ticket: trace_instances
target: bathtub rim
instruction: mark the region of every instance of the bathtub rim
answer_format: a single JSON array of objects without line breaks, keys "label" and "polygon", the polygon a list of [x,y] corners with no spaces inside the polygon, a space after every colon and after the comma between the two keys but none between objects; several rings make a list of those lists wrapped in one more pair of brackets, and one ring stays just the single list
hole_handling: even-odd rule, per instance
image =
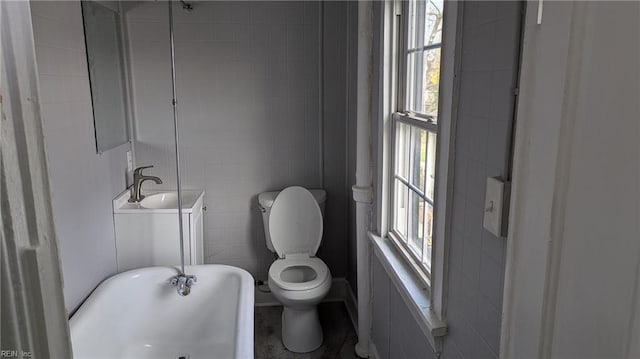
[{"label": "bathtub rim", "polygon": [[[221,264],[203,264],[199,265],[191,265],[185,266],[185,273],[190,274],[195,272],[199,277],[199,281],[203,281],[201,280],[202,273],[196,273],[208,269],[221,270],[236,274],[240,277],[239,293],[244,293],[247,295],[240,295],[238,300],[239,304],[237,316],[237,327],[238,335],[235,336],[235,347],[234,349],[236,358],[254,358],[254,308],[255,304],[254,291],[254,278],[249,272],[241,268],[229,265]],[[179,266],[152,266],[128,270],[115,274],[101,281],[74,311],[68,318],[70,338],[71,340],[74,324],[84,313],[91,310],[101,293],[109,289],[112,284],[118,281],[130,279],[134,275],[169,270],[176,274],[179,274]],[[248,326],[250,324],[251,331],[239,329]]]}]

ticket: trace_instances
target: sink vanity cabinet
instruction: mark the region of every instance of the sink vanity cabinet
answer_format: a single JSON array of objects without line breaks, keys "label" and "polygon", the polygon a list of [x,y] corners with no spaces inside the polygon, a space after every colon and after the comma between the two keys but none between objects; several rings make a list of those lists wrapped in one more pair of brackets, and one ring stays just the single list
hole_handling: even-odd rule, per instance
[{"label": "sink vanity cabinet", "polygon": [[[113,200],[116,243],[117,265],[118,273],[132,269],[153,266],[175,266],[180,264],[180,246],[177,201],[177,193],[173,191],[152,191],[143,193],[146,197],[139,203],[129,203],[130,191],[126,191]],[[185,265],[203,264],[203,203],[204,191],[183,190],[183,226]]]}]

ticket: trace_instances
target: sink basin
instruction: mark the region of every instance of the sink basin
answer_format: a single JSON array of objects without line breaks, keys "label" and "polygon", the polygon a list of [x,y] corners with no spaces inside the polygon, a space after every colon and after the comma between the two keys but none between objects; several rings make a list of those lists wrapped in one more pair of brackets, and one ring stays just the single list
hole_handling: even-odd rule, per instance
[{"label": "sink basin", "polygon": [[[130,196],[128,189],[113,200],[113,205],[114,213],[138,213],[143,212],[166,213],[177,213],[178,207],[178,198],[177,191],[170,190],[168,191],[144,191],[142,194],[146,196],[138,203],[127,202]],[[182,197],[183,213],[192,213],[194,207],[201,206],[203,201],[204,192],[199,190],[182,190]]]},{"label": "sink basin", "polygon": [[164,192],[146,196],[140,203],[142,207],[150,209],[173,209],[178,208],[178,197],[177,192]]}]

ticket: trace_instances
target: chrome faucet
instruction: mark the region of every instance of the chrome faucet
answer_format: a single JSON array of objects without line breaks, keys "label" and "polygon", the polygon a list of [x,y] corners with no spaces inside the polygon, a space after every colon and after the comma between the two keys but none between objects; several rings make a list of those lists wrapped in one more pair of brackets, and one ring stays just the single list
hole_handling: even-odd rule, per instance
[{"label": "chrome faucet", "polygon": [[170,283],[172,286],[176,286],[177,291],[180,296],[186,296],[190,294],[191,288],[197,281],[197,277],[194,275],[188,275],[181,273],[171,278]]},{"label": "chrome faucet", "polygon": [[139,167],[134,170],[133,185],[131,186],[130,195],[128,202],[134,203],[135,202],[140,202],[145,196],[141,194],[141,186],[144,181],[151,180],[158,184],[162,184],[162,180],[158,177],[154,176],[146,176],[141,173],[145,169],[154,167],[153,165],[147,166]]}]

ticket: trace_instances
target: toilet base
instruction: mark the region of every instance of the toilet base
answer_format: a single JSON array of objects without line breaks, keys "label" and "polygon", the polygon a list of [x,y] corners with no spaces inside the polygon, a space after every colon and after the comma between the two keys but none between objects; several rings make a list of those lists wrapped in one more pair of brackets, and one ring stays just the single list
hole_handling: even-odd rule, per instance
[{"label": "toilet base", "polygon": [[323,334],[318,315],[316,306],[303,309],[293,309],[285,306],[282,315],[282,338],[284,346],[290,351],[297,353],[305,353],[310,352],[320,347],[323,341]]}]

